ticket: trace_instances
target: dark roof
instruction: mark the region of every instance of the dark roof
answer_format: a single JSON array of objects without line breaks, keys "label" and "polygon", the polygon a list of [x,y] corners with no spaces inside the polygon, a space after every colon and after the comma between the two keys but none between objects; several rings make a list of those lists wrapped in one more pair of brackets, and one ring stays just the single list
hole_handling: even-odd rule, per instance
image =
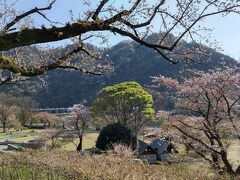
[{"label": "dark roof", "polygon": [[139,155],[143,154],[143,153],[147,148],[149,145],[143,141],[139,140],[138,141],[138,153]]},{"label": "dark roof", "polygon": [[149,146],[153,149],[155,149],[153,150],[157,149],[159,155],[160,154],[161,154],[167,151],[167,148],[171,145],[170,141],[162,139],[157,139],[153,141],[152,142]]}]

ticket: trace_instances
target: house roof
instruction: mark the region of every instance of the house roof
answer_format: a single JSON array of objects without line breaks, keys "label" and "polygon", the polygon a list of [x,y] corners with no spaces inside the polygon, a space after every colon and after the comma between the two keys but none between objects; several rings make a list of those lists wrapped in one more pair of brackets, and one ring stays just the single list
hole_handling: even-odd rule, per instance
[{"label": "house roof", "polygon": [[156,148],[158,152],[158,154],[161,154],[167,151],[167,149],[171,143],[170,142],[170,141],[162,139],[157,139],[153,141],[152,142],[149,146],[153,149],[155,150]]},{"label": "house roof", "polygon": [[138,152],[139,156],[140,154],[144,154],[143,153],[147,148],[149,145],[143,141],[139,140],[138,141]]}]

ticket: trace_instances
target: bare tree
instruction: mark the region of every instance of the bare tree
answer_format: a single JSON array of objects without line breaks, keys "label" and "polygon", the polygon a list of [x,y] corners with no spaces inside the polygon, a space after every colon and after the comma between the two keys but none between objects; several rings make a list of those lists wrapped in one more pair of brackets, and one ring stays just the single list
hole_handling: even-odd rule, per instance
[{"label": "bare tree", "polygon": [[8,121],[11,116],[12,112],[11,114],[10,107],[5,105],[0,105],[0,120],[2,124],[3,130],[3,132],[6,132],[6,129]]},{"label": "bare tree", "polygon": [[15,101],[15,97],[13,97],[13,96],[9,94],[1,93],[0,96],[0,120],[2,124],[3,128],[3,132],[6,132],[6,128],[8,124],[8,122],[13,120],[14,118],[15,120],[15,117],[13,113],[11,108],[13,104]]},{"label": "bare tree", "polygon": [[[1,78],[1,83],[7,82],[13,80],[13,74],[30,77],[44,74],[47,71],[58,68],[79,70],[84,73],[99,74],[96,69],[92,70],[84,66],[72,64],[71,60],[73,56],[80,52],[81,56],[79,64],[83,63],[84,59],[88,62],[92,59],[97,59],[100,52],[92,51],[86,46],[86,41],[90,39],[102,38],[103,43],[107,43],[106,39],[112,34],[117,34],[129,38],[143,46],[153,49],[171,63],[175,64],[184,59],[192,60],[194,54],[203,54],[201,46],[197,45],[200,41],[204,41],[208,42],[208,38],[204,36],[205,32],[208,28],[202,27],[200,23],[210,16],[221,15],[226,15],[230,13],[239,14],[240,1],[236,0],[176,0],[169,2],[165,0],[130,0],[126,1],[102,0],[94,3],[90,0],[86,0],[81,3],[81,7],[79,11],[80,16],[76,18],[73,15],[70,22],[56,22],[47,15],[58,2],[58,0],[52,0],[48,5],[41,7],[36,7],[24,12],[19,12],[15,10],[15,3],[5,1],[1,0],[0,10],[1,9],[0,19],[1,29],[0,35],[1,39],[0,44],[0,50],[2,54],[0,58],[0,68],[11,72]],[[30,55],[24,56],[19,51],[26,46],[42,43],[52,42],[72,38],[77,38],[77,44],[75,48],[63,53],[53,60],[40,61],[36,60],[34,56]],[[195,42],[197,47],[194,51],[187,49],[182,53],[178,51],[182,38],[188,38]],[[35,24],[33,15],[39,15],[46,22],[40,27]],[[147,39],[146,36],[154,32],[162,32],[152,39]],[[5,52],[9,50],[13,50],[12,56]],[[45,55],[39,55],[38,59],[43,60]],[[105,37],[101,32],[108,32]],[[29,65],[29,60],[34,63]],[[178,58],[176,59],[176,53]]]},{"label": "bare tree", "polygon": [[16,114],[17,118],[20,122],[22,126],[25,126],[27,122],[29,122],[31,118],[32,114],[31,110],[37,107],[37,103],[32,97],[28,97],[24,96],[25,97],[18,97],[17,100],[17,104],[18,108]]},{"label": "bare tree", "polygon": [[38,142],[46,142],[44,143],[52,149],[58,147],[60,143],[61,138],[64,133],[62,130],[51,128],[49,128],[45,130],[44,131],[40,136],[35,139]]}]

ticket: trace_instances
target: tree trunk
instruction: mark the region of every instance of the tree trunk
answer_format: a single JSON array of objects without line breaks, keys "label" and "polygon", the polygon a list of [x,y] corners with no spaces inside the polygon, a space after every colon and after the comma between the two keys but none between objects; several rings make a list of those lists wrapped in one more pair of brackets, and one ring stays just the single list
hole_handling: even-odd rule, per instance
[{"label": "tree trunk", "polygon": [[226,151],[222,150],[221,153],[221,158],[226,168],[226,171],[231,174],[234,174],[235,176],[235,173],[233,169],[232,170],[232,166],[229,162],[227,158],[227,154]]},{"label": "tree trunk", "polygon": [[81,134],[79,137],[79,143],[76,150],[79,152],[83,151],[82,150],[83,136]]},{"label": "tree trunk", "polygon": [[135,141],[136,144],[135,153],[137,157],[138,155],[139,144],[138,137],[138,131],[136,131],[135,138],[136,143]]},{"label": "tree trunk", "polygon": [[46,122],[44,122],[44,130],[46,127]]},{"label": "tree trunk", "polygon": [[7,132],[6,131],[6,122],[4,120],[3,125],[3,133]]},{"label": "tree trunk", "polygon": [[212,152],[211,154],[213,165],[214,168],[219,169],[220,169],[219,162],[219,157],[217,153],[216,152]]}]

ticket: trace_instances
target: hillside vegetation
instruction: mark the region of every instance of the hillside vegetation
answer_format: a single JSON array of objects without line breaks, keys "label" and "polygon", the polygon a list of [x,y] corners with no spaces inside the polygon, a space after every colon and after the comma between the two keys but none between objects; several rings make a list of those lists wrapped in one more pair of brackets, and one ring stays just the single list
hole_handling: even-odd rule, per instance
[{"label": "hillside vegetation", "polygon": [[[61,70],[51,71],[41,78],[44,80],[42,81],[33,77],[32,81],[23,82],[15,85],[9,85],[1,86],[0,91],[10,92],[18,96],[27,95],[31,95],[40,103],[40,107],[68,107],[80,102],[89,105],[91,105],[100,89],[109,85],[120,83],[126,81],[135,81],[148,88],[151,84],[151,76],[162,75],[178,79],[181,77],[184,70],[192,69],[205,70],[212,69],[226,65],[228,66],[232,66],[237,63],[235,60],[212,49],[207,47],[202,47],[205,51],[204,56],[192,56],[195,61],[183,62],[174,65],[168,62],[152,50],[139,45],[131,41],[125,41],[103,51],[102,61],[110,60],[112,62],[113,72],[104,73],[102,76],[87,75],[74,71],[67,71]],[[195,48],[196,44],[190,43],[182,42],[180,52],[188,49]],[[33,53],[37,53],[41,49],[35,48]],[[153,35],[147,38],[154,40],[155,36]],[[42,82],[46,86],[41,86]],[[63,53],[66,49],[62,49]],[[66,47],[67,50],[70,47]]]}]

